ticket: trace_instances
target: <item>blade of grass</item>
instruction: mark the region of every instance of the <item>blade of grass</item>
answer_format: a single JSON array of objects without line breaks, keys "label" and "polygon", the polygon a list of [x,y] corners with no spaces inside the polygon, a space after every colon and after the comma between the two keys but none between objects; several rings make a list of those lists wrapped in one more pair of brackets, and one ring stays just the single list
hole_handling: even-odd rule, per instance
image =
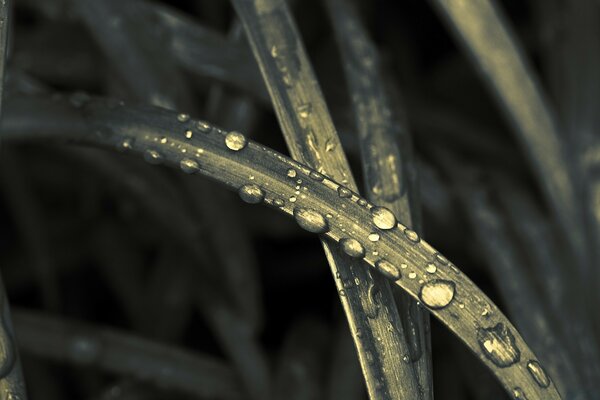
[{"label": "blade of grass", "polygon": [[[27,396],[24,379],[22,374],[21,363],[13,331],[7,296],[3,281],[0,274],[0,341],[2,349],[0,353],[0,393],[7,398],[17,398],[26,400]],[[3,99],[5,88],[5,76],[8,50],[9,17],[11,4],[11,0],[2,0],[0,3],[0,115],[4,115],[4,103]]]},{"label": "blade of grass", "polygon": [[30,310],[17,310],[14,318],[16,329],[24,352],[41,357],[71,363],[82,366],[92,366],[111,373],[128,376],[160,386],[174,389],[204,398],[233,399],[242,398],[239,388],[239,383],[230,368],[220,361],[204,355],[191,355],[186,351],[113,330],[56,317],[50,317]]},{"label": "blade of grass", "polygon": [[[393,111],[386,92],[382,69],[377,50],[362,25],[355,9],[349,1],[341,0],[330,0],[326,2],[340,51],[360,139],[361,159],[365,178],[366,196],[370,201],[388,208],[398,216],[402,223],[420,234],[419,211],[415,196],[417,186],[414,181],[415,167],[410,153],[411,149],[410,137],[405,125]],[[419,389],[424,399],[433,399],[433,386],[431,366],[431,346],[429,332],[429,314],[404,294],[396,297],[406,336],[405,341],[401,341],[403,358],[408,354],[411,362],[414,366]],[[400,139],[400,145],[395,144]]]},{"label": "blade of grass", "polygon": [[[234,7],[245,28],[250,43],[262,73],[289,150],[293,158],[313,167],[317,172],[342,182],[356,192],[356,185],[329,113],[288,7],[285,1],[276,1],[233,0]],[[402,345],[404,332],[389,284],[379,275],[373,275],[358,262],[343,254],[339,248],[331,247],[326,241],[322,241],[355,343],[370,397],[380,399],[408,397],[418,399],[421,395],[412,366],[401,361],[407,347]]]},{"label": "blade of grass", "polygon": [[[311,232],[319,233],[331,243],[344,244],[345,251],[361,259],[422,303],[428,310],[465,343],[492,372],[510,394],[524,393],[529,400],[550,400],[561,399],[555,387],[515,328],[486,295],[482,292],[456,267],[415,233],[399,223],[388,229],[381,230],[380,209],[329,178],[268,148],[246,139],[238,133],[227,133],[198,120],[179,121],[177,113],[149,106],[126,106],[110,101],[93,99],[78,109],[65,101],[26,97],[12,98],[0,131],[4,139],[50,138],[42,134],[44,125],[54,126],[49,109],[70,120],[61,122],[72,131],[53,130],[55,140],[122,149],[124,142],[132,153],[143,156],[151,163],[161,162],[167,165],[198,173],[217,181],[238,192],[244,201],[265,204],[296,220],[300,226]],[[295,187],[289,183],[290,170],[303,182],[305,196],[295,197]],[[20,112],[26,112],[30,117],[27,129],[14,122]],[[367,237],[374,231],[380,231],[380,240],[372,243]],[[348,243],[349,231],[358,242]],[[196,133],[188,139],[185,132],[191,129]],[[169,139],[168,146],[160,142],[163,136]],[[396,221],[385,211],[388,223]]]},{"label": "blade of grass", "polygon": [[572,245],[573,255],[578,259],[577,272],[582,276],[586,271],[587,243],[581,227],[584,226],[578,200],[578,178],[573,172],[573,166],[563,145],[553,113],[546,100],[535,75],[525,59],[517,41],[500,10],[492,0],[431,0],[456,35],[465,46],[473,61],[491,88],[528,155],[540,183],[545,197],[564,233],[565,240]]}]

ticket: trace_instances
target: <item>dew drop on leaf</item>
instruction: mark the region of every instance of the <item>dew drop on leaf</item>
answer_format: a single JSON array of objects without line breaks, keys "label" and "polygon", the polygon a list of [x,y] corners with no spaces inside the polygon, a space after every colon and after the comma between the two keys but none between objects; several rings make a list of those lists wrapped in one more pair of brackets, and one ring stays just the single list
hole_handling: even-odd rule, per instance
[{"label": "dew drop on leaf", "polygon": [[178,113],[177,120],[180,122],[185,122],[189,121],[190,117],[188,114],[180,113],[179,115]]},{"label": "dew drop on leaf", "polygon": [[455,294],[455,282],[444,280],[433,280],[424,284],[421,288],[419,296],[421,302],[431,309],[442,309],[448,306],[453,301]]},{"label": "dew drop on leaf", "polygon": [[205,133],[209,133],[212,129],[211,125],[204,121],[198,121],[196,124],[197,129],[202,132]]},{"label": "dew drop on leaf", "polygon": [[192,159],[189,158],[185,158],[180,161],[180,167],[182,171],[188,174],[192,174],[196,173],[200,171],[200,168],[198,162]]},{"label": "dew drop on leaf", "polygon": [[437,272],[437,267],[433,264],[431,263],[427,265],[426,268],[425,267],[427,273],[433,274]]},{"label": "dew drop on leaf", "polygon": [[349,189],[343,186],[339,186],[337,190],[340,198],[347,198],[351,197],[352,193]]},{"label": "dew drop on leaf", "polygon": [[342,238],[340,242],[341,247],[344,252],[351,257],[360,258],[364,256],[365,250],[362,244],[358,240],[351,238]]},{"label": "dew drop on leaf", "polygon": [[372,242],[376,242],[379,241],[380,237],[379,233],[373,232],[368,235],[368,239]]},{"label": "dew drop on leaf", "polygon": [[396,218],[392,212],[388,208],[376,206],[371,209],[371,213],[373,218],[373,222],[377,228],[384,230],[388,230],[394,228],[397,222]]},{"label": "dew drop on leaf", "polygon": [[386,277],[393,280],[398,280],[402,276],[399,270],[394,264],[384,259],[382,259],[377,261],[375,265],[378,270]]},{"label": "dew drop on leaf", "polygon": [[225,143],[228,149],[235,151],[239,151],[245,148],[247,142],[246,138],[242,133],[235,131],[231,131],[226,134],[225,139]]},{"label": "dew drop on leaf", "polygon": [[151,164],[159,164],[161,163],[163,158],[161,154],[155,150],[149,149],[144,152],[144,159]]},{"label": "dew drop on leaf", "polygon": [[478,342],[483,353],[492,363],[501,368],[505,368],[514,364],[520,360],[520,351],[516,345],[514,336],[503,323],[499,323],[492,328],[478,328],[477,335]]},{"label": "dew drop on leaf", "polygon": [[535,381],[540,387],[545,388],[550,385],[550,381],[548,376],[541,365],[536,360],[530,360],[527,364],[527,368],[529,372]]},{"label": "dew drop on leaf", "polygon": [[265,194],[263,190],[257,185],[253,184],[249,184],[241,186],[238,192],[241,199],[245,202],[251,204],[256,204],[262,202],[264,199]]},{"label": "dew drop on leaf", "polygon": [[329,229],[329,225],[327,220],[322,214],[315,210],[307,208],[295,207],[293,213],[296,221],[300,227],[307,231],[314,233],[326,233]]},{"label": "dew drop on leaf", "polygon": [[414,231],[410,229],[406,228],[404,231],[404,234],[406,238],[410,241],[414,243],[418,243],[420,240],[420,238],[418,234]]}]

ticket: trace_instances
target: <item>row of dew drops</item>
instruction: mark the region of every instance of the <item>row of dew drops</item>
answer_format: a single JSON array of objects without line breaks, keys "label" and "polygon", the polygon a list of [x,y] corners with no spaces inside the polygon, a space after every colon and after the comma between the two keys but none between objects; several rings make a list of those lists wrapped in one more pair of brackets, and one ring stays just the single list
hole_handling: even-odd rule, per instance
[{"label": "row of dew drops", "polygon": [[[520,351],[510,330],[501,322],[492,327],[478,329],[477,340],[484,355],[497,367],[504,368],[511,366],[520,361]],[[456,283],[442,279],[433,279],[423,283],[420,289],[419,297],[422,303],[433,310],[442,310],[449,306],[456,297]],[[421,239],[417,233],[398,224],[395,215],[386,207],[374,206],[370,208],[373,225],[378,229],[367,236],[370,243],[379,241],[381,233],[400,227],[404,229],[403,233],[407,240],[415,244],[419,243]],[[297,206],[293,208],[293,216],[300,227],[311,233],[322,234],[330,231],[329,214],[325,215],[314,209]],[[195,129],[205,134],[215,131],[224,134],[224,143],[228,150],[237,152],[246,148],[248,141],[242,133],[235,131],[225,132],[203,121],[197,121],[194,125]],[[266,201],[265,192],[260,186],[254,183],[250,183],[241,186],[238,191],[240,197],[245,203],[256,204]],[[366,252],[363,244],[355,238],[347,237],[340,239],[339,243],[344,253],[353,258],[364,258]],[[550,380],[541,365],[536,360],[529,360],[526,366],[534,381],[542,388],[549,388]],[[382,258],[375,262],[376,269],[386,277],[394,281],[403,278],[400,269],[386,259]],[[182,171],[189,174],[200,173],[200,166],[197,160],[191,157],[183,157],[179,164]],[[147,149],[143,156],[149,163],[157,164],[162,162],[163,156],[156,149]],[[341,185],[337,189],[338,198],[347,199],[353,198],[353,191]],[[435,253],[435,259],[439,265],[452,267],[457,272],[459,271],[441,254]],[[515,399],[526,399],[526,394],[517,386],[512,392]],[[133,139],[127,138],[120,143],[120,149],[132,149]],[[325,177],[316,171],[311,171],[308,176],[315,181],[323,181]],[[435,274],[438,267],[433,263],[429,263],[425,268],[426,273]],[[191,120],[188,114],[178,114],[177,120],[182,123],[187,123]],[[298,173],[294,168],[286,170],[287,178],[296,178]],[[275,199],[270,202],[277,207],[283,207],[285,203],[282,199]],[[186,129],[183,136],[190,140],[195,132],[191,129]],[[357,196],[358,205],[367,206],[367,201]],[[416,272],[410,272],[407,277],[414,280],[417,276]],[[163,137],[158,141],[162,144],[167,144],[168,139]],[[486,309],[481,315],[488,317],[490,311]],[[291,196],[289,202],[296,203],[296,196]],[[182,153],[186,153],[187,149],[182,147]],[[198,149],[197,157],[202,154]]]}]

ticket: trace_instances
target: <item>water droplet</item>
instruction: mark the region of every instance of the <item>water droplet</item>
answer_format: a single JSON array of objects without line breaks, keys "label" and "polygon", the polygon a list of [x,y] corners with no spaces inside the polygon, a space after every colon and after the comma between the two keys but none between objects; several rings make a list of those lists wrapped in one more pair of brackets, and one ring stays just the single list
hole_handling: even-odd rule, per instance
[{"label": "water droplet", "polygon": [[448,260],[448,259],[441,254],[440,253],[436,253],[435,255],[436,261],[442,265],[447,265],[449,261]]},{"label": "water droplet", "polygon": [[515,387],[513,390],[513,395],[514,399],[524,400],[528,400],[523,390],[519,387]]},{"label": "water droplet", "polygon": [[177,120],[180,122],[185,122],[189,121],[190,117],[189,115],[184,113],[180,113],[179,115],[178,113]]},{"label": "water droplet", "polygon": [[390,279],[394,280],[398,280],[401,276],[400,272],[396,266],[384,259],[382,259],[377,261],[375,265],[378,270],[385,276]]},{"label": "water droplet", "polygon": [[166,144],[168,141],[167,137],[164,137],[164,136],[160,138],[160,143],[162,144]]},{"label": "water droplet", "polygon": [[380,237],[381,236],[377,233],[373,232],[368,235],[368,239],[373,242],[375,242],[379,241]]},{"label": "water droplet", "polygon": [[197,129],[202,132],[204,133],[208,133],[211,132],[212,128],[211,125],[204,121],[198,121],[196,124]]},{"label": "water droplet", "polygon": [[359,198],[357,201],[357,204],[363,207],[367,206],[368,202],[364,199],[363,198]]},{"label": "water droplet", "polygon": [[344,238],[340,240],[340,244],[343,251],[348,255],[355,258],[360,258],[364,256],[365,250],[363,246],[360,242],[355,239],[351,238]]},{"label": "water droplet", "polygon": [[538,362],[534,360],[530,360],[527,364],[527,368],[533,378],[538,385],[543,388],[547,388],[550,384],[550,380],[548,376],[542,366]]},{"label": "water droplet", "polygon": [[252,204],[256,204],[262,202],[264,199],[265,194],[263,190],[258,186],[254,184],[249,184],[241,186],[238,192],[240,197],[244,202]]},{"label": "water droplet", "polygon": [[286,204],[285,203],[282,199],[278,198],[277,198],[273,200],[273,205],[275,205],[277,207],[282,207]]},{"label": "water droplet", "polygon": [[296,196],[290,196],[289,199],[290,202],[295,203],[297,200]]},{"label": "water droplet", "polygon": [[295,178],[297,175],[297,173],[295,169],[290,168],[290,169],[287,170],[287,176],[290,178]]},{"label": "water droplet", "polygon": [[520,360],[520,350],[517,348],[514,337],[507,327],[503,323],[499,323],[492,328],[480,328],[477,332],[477,337],[481,350],[488,359],[497,366],[503,368],[511,366]]},{"label": "water droplet", "polygon": [[321,174],[315,171],[311,171],[309,174],[309,177],[314,180],[319,182],[324,180],[324,176]]},{"label": "water droplet", "polygon": [[312,105],[309,103],[301,105],[297,108],[298,115],[301,117],[299,118],[307,119],[310,114],[312,110]]},{"label": "water droplet", "polygon": [[336,147],[336,143],[332,139],[328,139],[326,142],[325,149],[326,152],[332,152]]},{"label": "water droplet", "polygon": [[404,234],[406,238],[410,241],[414,243],[418,243],[420,240],[420,238],[418,234],[414,231],[408,228],[407,227],[404,231]]},{"label": "water droplet", "polygon": [[315,210],[307,208],[296,207],[293,211],[294,217],[299,226],[305,230],[314,233],[326,233],[329,229],[329,225],[327,220],[322,214]]},{"label": "water droplet", "polygon": [[376,206],[371,209],[371,213],[373,218],[373,222],[377,228],[384,230],[388,230],[394,228],[397,222],[395,216],[388,208]]},{"label": "water droplet", "polygon": [[409,279],[416,279],[417,275],[414,271],[412,273],[411,271],[408,275]]},{"label": "water droplet", "polygon": [[187,139],[191,139],[193,136],[193,131],[191,130],[186,130],[185,133],[185,138]]},{"label": "water droplet", "polygon": [[200,167],[197,161],[187,158],[185,158],[180,161],[180,167],[182,171],[188,174],[191,174],[196,173],[200,171]]},{"label": "water droplet", "polygon": [[225,137],[225,143],[227,147],[231,150],[236,151],[242,150],[246,146],[247,142],[246,137],[242,133],[235,131],[230,131]]},{"label": "water droplet", "polygon": [[432,280],[422,286],[420,292],[419,297],[423,304],[433,309],[441,309],[446,307],[453,301],[455,294],[455,283],[450,281],[442,280]]},{"label": "water droplet", "polygon": [[126,138],[119,144],[121,145],[117,148],[122,151],[128,150],[131,150],[135,141],[133,138]]},{"label": "water droplet", "polygon": [[348,188],[341,186],[339,186],[337,190],[340,198],[347,198],[351,197],[352,193]]},{"label": "water droplet", "polygon": [[160,164],[162,161],[162,155],[156,151],[151,149],[149,149],[144,152],[144,159],[148,162],[152,164]]},{"label": "water droplet", "polygon": [[427,272],[433,274],[437,272],[437,268],[433,263],[432,265],[431,263],[427,265],[425,269],[426,269]]}]

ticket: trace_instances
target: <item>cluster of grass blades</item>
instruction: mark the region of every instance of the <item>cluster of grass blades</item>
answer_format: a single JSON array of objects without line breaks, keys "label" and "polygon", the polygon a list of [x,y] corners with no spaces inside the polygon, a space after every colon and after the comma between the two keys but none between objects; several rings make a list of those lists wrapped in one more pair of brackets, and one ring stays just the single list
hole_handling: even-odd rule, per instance
[{"label": "cluster of grass blades", "polygon": [[[230,5],[198,0],[176,8],[166,2],[81,0],[38,2],[21,0],[14,22],[7,0],[0,4],[1,205],[9,211],[2,274],[15,309],[11,319],[5,286],[0,281],[0,399],[63,398],[84,392],[93,399],[215,398],[220,399],[378,399],[489,398],[594,400],[600,370],[599,319],[587,315],[597,301],[598,217],[594,151],[586,149],[594,117],[573,112],[583,95],[593,103],[594,96],[574,78],[563,86],[557,84],[567,68],[533,37],[523,46],[495,0],[436,0],[412,8],[447,26],[461,45],[449,65],[422,68],[411,56],[420,55],[396,27],[369,26],[369,21],[387,20],[379,11],[398,12],[397,6],[340,0],[313,2],[274,0],[232,0]],[[444,96],[429,96],[432,87],[452,88],[461,69],[488,85],[475,88],[475,98],[490,90],[489,109],[497,102],[507,120],[476,118],[446,105]],[[555,109],[526,53],[534,47],[548,63],[550,89],[574,98]],[[580,39],[579,29],[556,22],[562,6],[545,7],[532,0],[541,30],[559,27]],[[67,60],[63,69],[51,65],[66,47],[55,43],[70,34],[79,57]],[[314,274],[327,260],[336,296],[323,296],[318,286],[327,276]],[[288,243],[305,257],[297,268],[286,252],[273,249]],[[598,20],[575,12],[568,16],[587,30]],[[443,327],[462,342],[462,348],[438,332]],[[593,13],[600,9],[592,0],[577,0]],[[584,50],[566,45],[563,51],[579,58]],[[312,315],[293,315],[283,300]],[[308,244],[311,239],[320,239],[325,256]],[[241,201],[236,204],[218,185],[235,192]],[[280,338],[271,330],[284,325],[289,332]],[[335,302],[336,318],[329,316],[330,300]],[[75,241],[61,253],[59,243]],[[36,52],[42,42],[50,55]],[[567,136],[559,121],[575,133]],[[315,22],[302,24],[316,12]],[[88,68],[101,63],[100,72]]]}]

